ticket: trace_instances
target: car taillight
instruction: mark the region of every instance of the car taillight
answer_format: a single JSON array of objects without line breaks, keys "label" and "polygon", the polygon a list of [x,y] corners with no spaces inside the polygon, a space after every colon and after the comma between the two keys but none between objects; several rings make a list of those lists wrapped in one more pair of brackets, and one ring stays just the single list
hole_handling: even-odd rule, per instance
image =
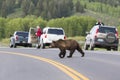
[{"label": "car taillight", "polygon": [[95,33],[95,38],[97,38],[97,34],[99,31],[99,29],[97,29]]},{"label": "car taillight", "polygon": [[64,39],[66,39],[66,36],[64,36]]},{"label": "car taillight", "polygon": [[16,34],[15,39],[18,40],[18,35],[17,36]]},{"label": "car taillight", "polygon": [[47,35],[45,35],[45,38],[47,38]]},{"label": "car taillight", "polygon": [[116,28],[116,33],[115,34],[118,39],[119,37],[117,29]]}]

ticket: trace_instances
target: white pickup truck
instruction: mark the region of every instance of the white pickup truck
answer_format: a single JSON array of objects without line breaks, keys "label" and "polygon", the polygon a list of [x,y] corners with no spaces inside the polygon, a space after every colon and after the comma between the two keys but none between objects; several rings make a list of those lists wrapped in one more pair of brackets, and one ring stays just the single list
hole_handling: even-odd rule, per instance
[{"label": "white pickup truck", "polygon": [[40,41],[39,39],[40,43],[39,41],[40,44],[37,44],[37,43],[37,37],[35,36],[36,30],[36,28],[30,28],[29,33],[28,43],[35,44],[36,44],[38,45],[37,46],[37,48],[43,48],[43,49],[47,46],[49,46],[52,42],[53,41],[59,40],[60,39],[64,39],[62,40],[66,39],[65,33],[63,29],[61,28],[49,27],[45,27],[43,30],[43,34],[41,36]]}]

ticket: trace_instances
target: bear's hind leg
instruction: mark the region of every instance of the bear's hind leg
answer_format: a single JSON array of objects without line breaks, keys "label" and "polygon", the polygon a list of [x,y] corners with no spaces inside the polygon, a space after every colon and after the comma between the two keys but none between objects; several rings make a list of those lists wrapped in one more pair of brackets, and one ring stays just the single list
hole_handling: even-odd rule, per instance
[{"label": "bear's hind leg", "polygon": [[70,50],[70,52],[69,56],[66,57],[71,58],[74,52],[75,52],[75,48],[74,50]]},{"label": "bear's hind leg", "polygon": [[80,57],[84,57],[85,54],[79,45],[78,44],[77,50],[83,55]]}]

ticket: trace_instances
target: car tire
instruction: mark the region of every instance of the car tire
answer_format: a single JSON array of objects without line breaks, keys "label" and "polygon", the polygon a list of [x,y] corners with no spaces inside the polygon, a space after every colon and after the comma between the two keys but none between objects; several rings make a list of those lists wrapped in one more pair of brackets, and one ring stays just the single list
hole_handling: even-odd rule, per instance
[{"label": "car tire", "polygon": [[14,45],[10,44],[10,48],[13,48],[13,46]]},{"label": "car tire", "polygon": [[36,48],[39,49],[40,47],[40,45],[38,44],[36,44]]},{"label": "car tire", "polygon": [[43,43],[43,39],[41,42],[41,48],[44,49],[45,49],[45,44]]},{"label": "car tire", "polygon": [[84,45],[84,50],[88,50],[89,46],[89,45],[86,44],[86,41]]},{"label": "car tire", "polygon": [[13,45],[11,41],[10,42],[9,47],[12,48],[13,48]]},{"label": "car tire", "polygon": [[17,47],[16,43],[13,47],[16,48],[17,48]]},{"label": "car tire", "polygon": [[114,51],[118,51],[118,47],[114,47],[113,49]]},{"label": "car tire", "polygon": [[94,44],[92,40],[90,42],[90,50],[94,50]]},{"label": "car tire", "polygon": [[111,51],[111,47],[109,47],[108,46],[107,51]]},{"label": "car tire", "polygon": [[12,38],[10,41],[9,47],[12,48],[13,48],[13,43],[14,45],[13,40]]},{"label": "car tire", "polygon": [[29,47],[32,47],[32,44],[29,44]]}]

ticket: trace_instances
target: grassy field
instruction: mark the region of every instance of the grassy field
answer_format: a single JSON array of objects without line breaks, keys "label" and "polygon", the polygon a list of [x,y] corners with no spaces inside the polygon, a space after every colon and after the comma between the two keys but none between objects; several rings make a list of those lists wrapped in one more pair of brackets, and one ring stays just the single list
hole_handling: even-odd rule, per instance
[{"label": "grassy field", "polygon": [[[69,37],[66,39],[73,39],[77,41],[78,41],[82,48],[83,48],[84,44],[85,38],[84,36],[76,36],[74,37]],[[5,47],[9,46],[9,43],[10,39],[8,38],[4,39],[3,38],[0,42],[0,47]],[[95,48],[95,50],[107,50],[105,49]],[[120,43],[119,45],[119,52],[120,50]]]},{"label": "grassy field", "polygon": [[83,36],[76,36],[74,37],[69,37],[66,39],[73,39],[79,41],[84,41],[85,39],[85,37]]},{"label": "grassy field", "polygon": [[88,10],[85,10],[85,13],[81,14],[82,13],[77,13],[73,15],[82,16],[82,15],[85,16],[90,16],[96,19],[96,20],[100,20],[106,25],[114,26],[118,27],[120,22],[120,19],[117,17],[112,16],[102,13],[100,13]]},{"label": "grassy field", "polygon": [[[0,42],[0,46],[9,46],[10,39],[8,38],[4,38],[6,39],[2,39]],[[73,39],[80,42],[84,42],[85,38],[86,37],[80,36],[76,36],[74,37],[69,37],[66,39]]]},{"label": "grassy field", "polygon": [[0,40],[0,46],[9,46],[9,43],[10,39],[9,38],[5,38],[5,39]]}]

